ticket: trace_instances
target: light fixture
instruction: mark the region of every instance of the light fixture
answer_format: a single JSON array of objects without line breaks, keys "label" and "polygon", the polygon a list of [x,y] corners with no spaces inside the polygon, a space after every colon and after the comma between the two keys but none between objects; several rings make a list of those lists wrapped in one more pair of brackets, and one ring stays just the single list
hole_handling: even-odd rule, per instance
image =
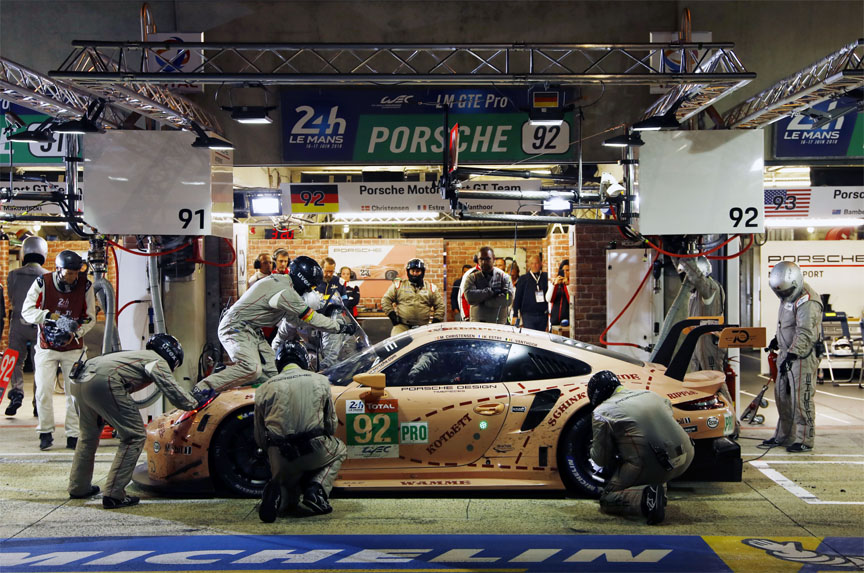
[{"label": "light fixture", "polygon": [[100,97],[95,100],[91,101],[85,114],[80,118],[59,123],[52,128],[53,132],[59,134],[70,134],[77,135],[89,133],[104,133],[104,130],[97,122],[105,107],[106,101]]},{"label": "light fixture", "polygon": [[570,201],[562,197],[557,197],[553,196],[543,201],[543,209],[546,211],[565,211],[569,212],[571,209],[571,205]]},{"label": "light fixture", "polygon": [[[240,123],[247,124],[269,124],[273,122],[269,116],[268,112],[277,108],[269,104],[269,93],[266,87],[262,84],[251,84],[253,85],[238,86],[232,87],[229,91],[229,106],[221,106],[223,110],[231,112],[231,118]],[[253,88],[261,89],[264,93],[264,105],[258,106],[237,106],[233,105],[233,90],[238,87]]]},{"label": "light fixture", "polygon": [[683,97],[677,100],[667,112],[662,115],[656,115],[636,123],[630,128],[634,131],[646,131],[669,130],[680,129],[681,126],[676,117],[677,112],[681,105],[686,99]]},{"label": "light fixture", "polygon": [[25,122],[14,112],[10,109],[5,112],[4,115],[7,130],[15,130],[25,126]]},{"label": "light fixture", "polygon": [[40,143],[54,143],[55,139],[51,125],[56,122],[55,118],[49,117],[32,130],[26,129],[18,133],[13,134],[6,139],[17,142]]},{"label": "light fixture", "polygon": [[628,131],[626,134],[620,135],[604,140],[602,144],[608,147],[638,147],[644,145],[644,142],[639,134]]},{"label": "light fixture", "polygon": [[201,126],[191,120],[190,125],[197,136],[196,140],[191,145],[196,148],[205,148],[215,150],[233,150],[234,146],[228,141],[219,137],[207,135]]},{"label": "light fixture", "polygon": [[249,214],[253,217],[276,216],[282,216],[281,192],[277,190],[267,191],[251,192],[247,193],[249,204]]},{"label": "light fixture", "polygon": [[603,172],[601,175],[600,190],[601,196],[608,197],[617,197],[627,189],[619,183],[611,173]]},{"label": "light fixture", "polygon": [[346,235],[350,232],[350,225],[348,224],[344,224],[343,227],[343,234]]}]

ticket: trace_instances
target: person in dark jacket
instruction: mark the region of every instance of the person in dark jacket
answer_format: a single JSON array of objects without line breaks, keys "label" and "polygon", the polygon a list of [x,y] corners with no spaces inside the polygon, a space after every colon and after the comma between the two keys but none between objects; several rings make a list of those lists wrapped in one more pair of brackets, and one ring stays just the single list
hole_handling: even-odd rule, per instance
[{"label": "person in dark jacket", "polygon": [[569,326],[569,321],[570,307],[569,300],[570,300],[568,287],[570,280],[569,259],[564,259],[559,265],[558,274],[550,286],[547,295],[548,300],[551,306],[550,315],[550,324],[553,325]]},{"label": "person in dark jacket", "polygon": [[524,327],[540,331],[546,331],[548,327],[548,305],[546,297],[548,286],[548,274],[541,271],[541,263],[538,256],[534,255],[528,258],[528,266],[529,272],[521,276],[517,282],[513,305],[513,315],[521,315],[521,323]]},{"label": "person in dark jacket", "polygon": [[453,283],[450,295],[450,309],[453,313],[453,320],[457,321],[462,319],[460,312],[460,303],[461,305],[460,291],[462,279],[467,272],[473,268],[473,266],[468,264],[462,266],[461,272]]}]

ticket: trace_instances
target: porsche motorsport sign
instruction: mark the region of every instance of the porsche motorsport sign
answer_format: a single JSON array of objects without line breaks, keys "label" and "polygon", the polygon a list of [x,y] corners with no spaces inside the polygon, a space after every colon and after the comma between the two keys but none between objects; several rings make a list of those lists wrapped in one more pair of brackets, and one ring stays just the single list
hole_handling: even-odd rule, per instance
[{"label": "porsche motorsport sign", "polygon": [[[283,140],[283,158],[286,163],[319,164],[359,163],[364,164],[437,164],[442,162],[444,130],[443,117],[445,106],[449,107],[449,123],[459,123],[459,162],[464,163],[545,163],[570,160],[573,156],[570,144],[573,139],[572,113],[568,113],[561,126],[532,126],[525,111],[529,105],[527,90],[490,87],[452,88],[400,88],[359,90],[329,90],[309,89],[287,90],[282,94]],[[566,93],[561,93],[563,102],[573,99]]]}]

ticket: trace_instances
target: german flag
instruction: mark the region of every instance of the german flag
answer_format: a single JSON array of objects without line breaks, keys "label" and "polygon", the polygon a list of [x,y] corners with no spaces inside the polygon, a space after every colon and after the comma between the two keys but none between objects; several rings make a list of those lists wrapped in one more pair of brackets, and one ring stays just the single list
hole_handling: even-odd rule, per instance
[{"label": "german flag", "polygon": [[534,108],[555,108],[559,107],[559,92],[532,92],[532,104]]},{"label": "german flag", "polygon": [[338,184],[291,184],[291,213],[335,213],[339,211],[338,194]]}]

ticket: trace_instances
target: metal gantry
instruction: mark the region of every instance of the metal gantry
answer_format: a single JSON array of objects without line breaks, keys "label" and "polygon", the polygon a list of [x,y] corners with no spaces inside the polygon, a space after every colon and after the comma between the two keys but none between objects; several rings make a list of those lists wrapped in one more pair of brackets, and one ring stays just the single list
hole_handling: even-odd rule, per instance
[{"label": "metal gantry", "polygon": [[864,40],[859,39],[813,64],[782,80],[773,86],[731,109],[723,116],[725,127],[744,129],[752,129],[766,126],[787,116],[799,113],[831,97],[836,97],[857,87],[864,86]]}]

